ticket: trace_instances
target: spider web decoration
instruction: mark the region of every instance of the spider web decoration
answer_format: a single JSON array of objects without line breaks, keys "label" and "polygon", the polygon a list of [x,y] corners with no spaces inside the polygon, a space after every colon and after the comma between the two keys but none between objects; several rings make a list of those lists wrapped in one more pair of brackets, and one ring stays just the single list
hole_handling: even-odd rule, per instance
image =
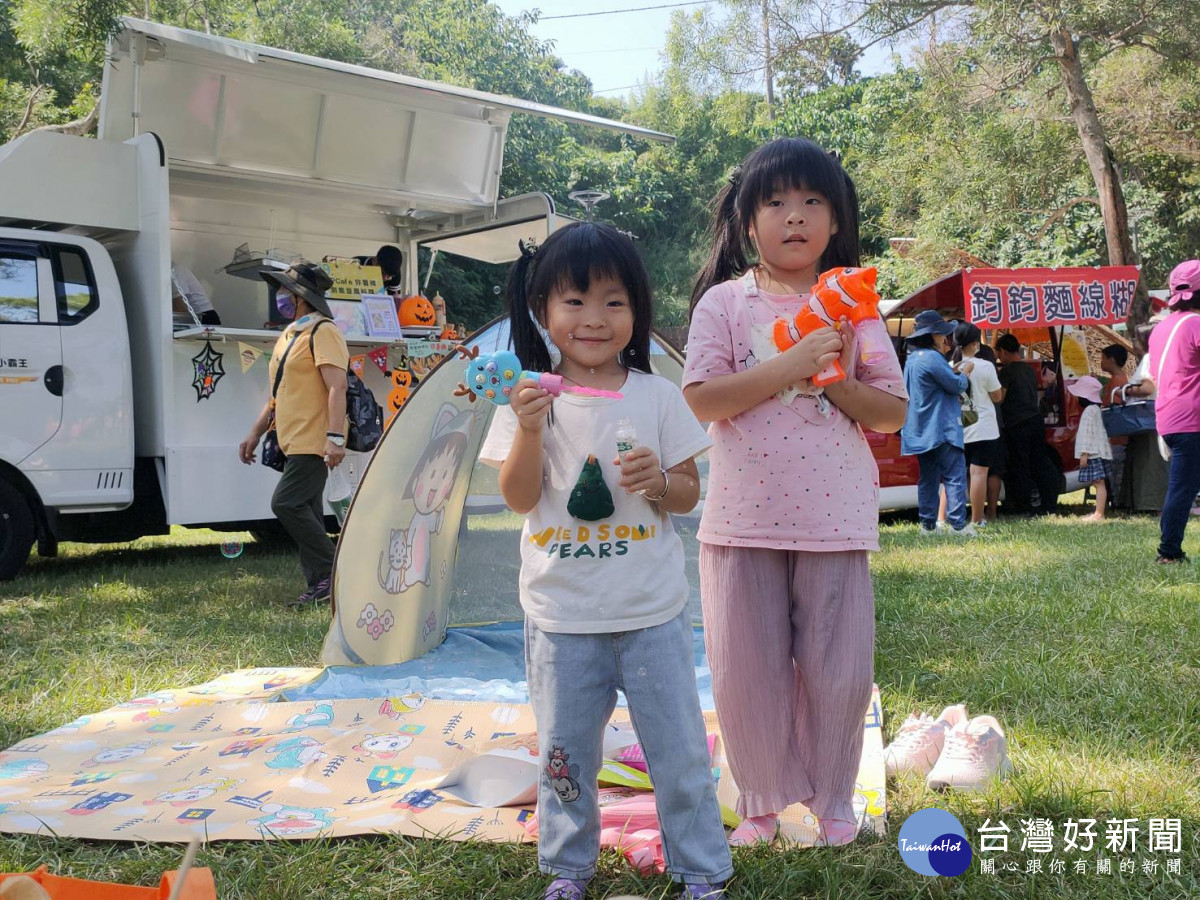
[{"label": "spider web decoration", "polygon": [[192,360],[194,371],[194,378],[192,384],[196,391],[198,402],[213,395],[218,381],[225,373],[222,363],[223,355],[213,349],[210,341],[206,340],[204,348]]}]

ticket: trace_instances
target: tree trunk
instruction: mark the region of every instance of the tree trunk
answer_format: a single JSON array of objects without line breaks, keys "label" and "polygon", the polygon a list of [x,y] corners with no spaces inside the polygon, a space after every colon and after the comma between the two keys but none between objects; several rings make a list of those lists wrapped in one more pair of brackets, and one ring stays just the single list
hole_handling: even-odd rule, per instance
[{"label": "tree trunk", "polygon": [[[1078,47],[1069,30],[1064,29],[1050,32],[1050,39],[1068,100],[1071,116],[1076,125],[1098,194],[1105,228],[1109,265],[1129,265],[1137,263],[1129,234],[1127,210],[1120,179],[1107,146],[1103,125],[1100,119],[1078,55]],[[1144,343],[1137,332],[1137,326],[1145,323],[1150,315],[1150,299],[1143,281],[1139,279],[1138,288],[1127,319],[1130,338],[1139,352],[1144,352]]]},{"label": "tree trunk", "polygon": [[772,52],[770,38],[769,15],[769,7],[768,0],[762,0],[762,24],[765,66],[765,86],[769,121],[774,121],[775,113],[773,77]]}]

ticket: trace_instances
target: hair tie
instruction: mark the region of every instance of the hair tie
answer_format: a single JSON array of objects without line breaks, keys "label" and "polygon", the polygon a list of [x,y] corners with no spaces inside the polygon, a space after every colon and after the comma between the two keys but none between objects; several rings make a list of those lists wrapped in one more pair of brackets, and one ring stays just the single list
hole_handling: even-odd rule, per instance
[{"label": "hair tie", "polygon": [[531,238],[529,239],[519,239],[518,243],[522,256],[530,260],[534,258],[539,248],[537,242]]},{"label": "hair tie", "polygon": [[734,187],[738,187],[741,181],[742,172],[741,169],[741,165],[733,167],[728,177],[729,184]]}]

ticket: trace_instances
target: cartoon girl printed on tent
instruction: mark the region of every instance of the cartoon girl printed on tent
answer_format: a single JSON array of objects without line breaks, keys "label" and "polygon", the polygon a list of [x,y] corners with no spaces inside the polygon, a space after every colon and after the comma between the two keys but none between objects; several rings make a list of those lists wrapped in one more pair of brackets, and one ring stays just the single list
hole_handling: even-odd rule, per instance
[{"label": "cartoon girl printed on tent", "polygon": [[452,492],[464,457],[475,415],[472,411],[459,411],[451,403],[444,403],[437,413],[428,443],[412,472],[402,499],[412,499],[416,511],[407,527],[391,530],[387,548],[381,552],[378,567],[378,581],[388,594],[399,595],[418,583],[429,585],[430,566],[433,535],[439,533],[442,527],[445,504]]}]

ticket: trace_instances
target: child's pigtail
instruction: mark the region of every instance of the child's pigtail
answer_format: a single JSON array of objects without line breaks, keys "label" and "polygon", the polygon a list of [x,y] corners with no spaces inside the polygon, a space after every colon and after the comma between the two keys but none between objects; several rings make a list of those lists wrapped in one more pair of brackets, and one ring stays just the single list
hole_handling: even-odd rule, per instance
[{"label": "child's pigtail", "polygon": [[506,284],[506,301],[510,330],[510,345],[526,369],[544,372],[551,371],[553,367],[549,350],[537,327],[534,308],[531,302],[530,291],[537,265],[537,246],[520,241],[521,255],[510,270]]},{"label": "child's pigtail", "polygon": [[735,168],[727,183],[718,194],[713,204],[715,212],[711,234],[712,250],[694,285],[689,306],[689,318],[701,297],[712,287],[734,277],[744,271],[748,266],[742,228],[737,209],[737,197],[741,182],[740,170]]},{"label": "child's pigtail", "polygon": [[[832,237],[819,263],[820,272],[835,268],[848,266],[857,267],[861,265],[859,207],[856,187],[851,176],[839,165],[841,183],[845,193],[844,199],[840,201],[831,198],[835,203],[835,210],[841,210],[837,216],[838,231]],[[830,156],[837,160],[837,155],[831,152]]]}]

